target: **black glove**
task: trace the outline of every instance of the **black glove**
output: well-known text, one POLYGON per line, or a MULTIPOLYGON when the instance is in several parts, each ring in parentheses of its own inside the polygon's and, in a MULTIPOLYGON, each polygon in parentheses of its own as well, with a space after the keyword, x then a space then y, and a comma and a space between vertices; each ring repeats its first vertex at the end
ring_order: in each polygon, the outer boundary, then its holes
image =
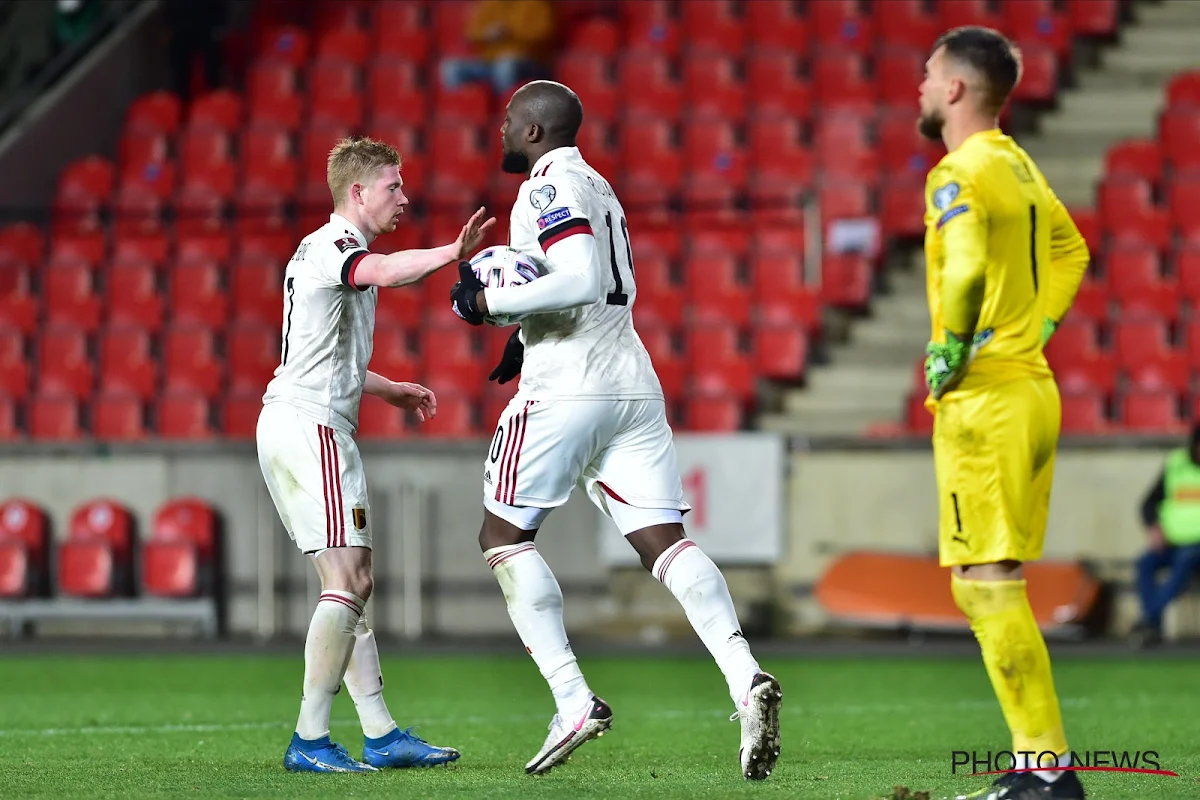
POLYGON ((523 364, 524 346, 520 339, 520 331, 516 330, 506 344, 501 360, 489 376, 489 381, 498 381, 499 384, 503 384, 513 379, 520 374, 523 364))
POLYGON ((462 319, 475 327, 484 324, 484 315, 477 306, 477 294, 486 287, 474 273, 469 261, 459 261, 459 280, 452 288, 450 295, 454 312, 462 319))

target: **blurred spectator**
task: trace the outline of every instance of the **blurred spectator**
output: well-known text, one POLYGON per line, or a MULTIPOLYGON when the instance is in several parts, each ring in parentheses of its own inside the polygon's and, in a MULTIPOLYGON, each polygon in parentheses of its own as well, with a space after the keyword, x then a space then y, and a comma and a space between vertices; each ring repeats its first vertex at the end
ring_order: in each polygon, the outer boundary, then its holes
POLYGON ((196 57, 201 58, 206 88, 213 89, 222 85, 222 57, 220 40, 217 35, 225 20, 226 5, 225 0, 162 0, 163 13, 170 32, 169 54, 171 61, 173 88, 186 101, 191 95, 193 68, 196 57))
POLYGON ((1200 422, 1192 430, 1190 446, 1176 449, 1168 455, 1162 472, 1143 502, 1141 513, 1148 535, 1148 550, 1137 562, 1137 578, 1143 618, 1134 631, 1135 643, 1145 646, 1157 644, 1161 639, 1162 618, 1167 606, 1185 590, 1193 574, 1200 565, 1200 422), (1164 570, 1168 572, 1166 580, 1160 583, 1157 576, 1164 570))
POLYGON ((445 59, 442 64, 442 83, 449 88, 455 88, 465 83, 480 81, 490 82, 496 92, 502 95, 521 82, 548 76, 547 63, 555 27, 554 10, 548 0, 477 0, 468 15, 466 38, 472 49, 473 57, 445 59))
POLYGON ((86 38, 95 27, 100 17, 100 0, 57 0, 54 28, 56 46, 60 48, 68 47, 86 38))

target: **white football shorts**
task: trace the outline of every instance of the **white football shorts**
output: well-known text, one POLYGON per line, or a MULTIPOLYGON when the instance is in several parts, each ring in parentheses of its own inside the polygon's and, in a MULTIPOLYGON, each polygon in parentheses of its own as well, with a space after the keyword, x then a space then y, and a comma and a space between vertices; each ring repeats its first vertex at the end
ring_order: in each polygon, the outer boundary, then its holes
POLYGON ((691 507, 684 501, 672 432, 666 418, 664 401, 656 399, 603 400, 527 400, 518 395, 510 402, 501 415, 484 464, 484 506, 494 514, 527 531, 539 527, 551 510, 566 503, 576 485, 626 534, 653 524, 676 521, 691 507))
POLYGON ((370 548, 373 544, 368 520, 370 514, 364 470, 357 445, 350 435, 318 423, 294 407, 281 401, 265 404, 259 416, 256 433, 259 462, 266 484, 284 527, 302 552, 310 554, 336 547, 356 546, 370 548))

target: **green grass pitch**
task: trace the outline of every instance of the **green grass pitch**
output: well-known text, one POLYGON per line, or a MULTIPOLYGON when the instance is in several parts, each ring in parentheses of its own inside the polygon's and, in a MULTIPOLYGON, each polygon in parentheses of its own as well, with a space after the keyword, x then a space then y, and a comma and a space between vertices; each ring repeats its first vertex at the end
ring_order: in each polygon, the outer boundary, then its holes
MULTIPOLYGON (((430 741, 460 747, 464 757, 453 767, 357 775, 288 775, 280 764, 297 712, 303 664, 299 646, 294 655, 20 655, 0 659, 0 796, 9 797, 525 797, 772 797, 863 800, 890 796, 896 784, 944 798, 987 781, 951 776, 951 750, 1006 750, 1008 735, 977 658, 763 658, 785 688, 781 758, 775 773, 764 783, 742 781, 736 764, 738 729, 718 671, 707 658, 581 657, 590 684, 615 708, 614 728, 578 751, 569 764, 537 779, 524 775, 523 766, 539 747, 552 711, 551 698, 533 664, 524 657, 383 656, 388 702, 402 725, 415 725, 430 741)), ((1162 767, 1182 777, 1083 773, 1091 798, 1183 798, 1200 796, 1200 661, 1196 659, 1104 659, 1060 656, 1054 668, 1073 749, 1158 750, 1162 767)), ((361 736, 349 697, 335 698, 333 735, 353 753, 361 750, 361 736)))

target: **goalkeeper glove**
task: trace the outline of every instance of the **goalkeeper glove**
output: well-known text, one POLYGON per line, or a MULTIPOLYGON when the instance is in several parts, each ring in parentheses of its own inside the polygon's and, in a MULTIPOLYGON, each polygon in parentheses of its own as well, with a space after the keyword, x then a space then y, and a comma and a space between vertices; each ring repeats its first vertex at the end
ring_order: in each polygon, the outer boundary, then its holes
POLYGON ((957 385, 965 373, 970 360, 971 346, 968 341, 947 330, 945 343, 930 342, 926 348, 927 357, 925 361, 925 382, 932 396, 937 400, 957 385))
POLYGON ((459 281, 452 287, 450 295, 454 312, 463 320, 474 326, 482 325, 484 321, 484 313, 478 308, 477 294, 486 287, 476 276, 469 261, 459 261, 459 281))
POLYGON ((1042 345, 1045 346, 1056 331, 1059 323, 1048 317, 1044 319, 1042 329, 1042 345))
POLYGON ((504 384, 519 375, 523 366, 524 346, 520 338, 520 331, 516 330, 512 335, 506 345, 500 362, 489 376, 489 381, 496 381, 500 384, 504 384))

